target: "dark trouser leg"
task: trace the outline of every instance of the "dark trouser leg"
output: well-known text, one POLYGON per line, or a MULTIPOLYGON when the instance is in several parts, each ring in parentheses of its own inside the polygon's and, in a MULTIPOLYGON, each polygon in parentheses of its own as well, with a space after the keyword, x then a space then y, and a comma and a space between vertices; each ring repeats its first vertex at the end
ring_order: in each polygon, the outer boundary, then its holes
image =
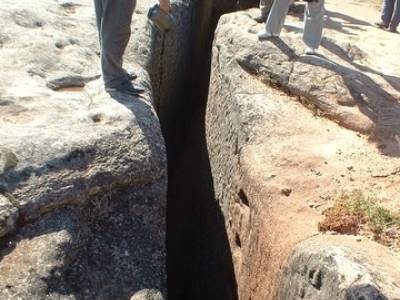
POLYGON ((396 3, 390 26, 391 27, 389 28, 394 30, 399 26, 400 22, 400 0, 396 0, 396 3))
POLYGON ((381 16, 382 23, 387 27, 388 27, 392 18, 395 2, 395 0, 384 0, 383 3, 382 11, 381 16))
POLYGON ((260 0, 260 6, 261 14, 262 18, 266 20, 267 19, 271 9, 272 8, 273 0, 260 0))
POLYGON ((123 59, 123 55, 130 38, 131 33, 131 29, 130 29, 132 16, 136 5, 136 0, 95 0, 96 15, 98 23, 101 47, 101 66, 104 82, 106 87, 116 87, 127 80, 126 73, 122 67, 123 59))

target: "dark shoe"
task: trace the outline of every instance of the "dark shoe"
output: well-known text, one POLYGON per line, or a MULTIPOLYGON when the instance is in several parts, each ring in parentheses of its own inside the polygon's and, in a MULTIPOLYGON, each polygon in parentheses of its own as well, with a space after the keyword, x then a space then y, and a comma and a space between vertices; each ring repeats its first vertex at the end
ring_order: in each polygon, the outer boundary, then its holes
POLYGON ((125 94, 136 96, 137 96, 145 92, 145 90, 141 88, 135 87, 133 86, 131 82, 125 82, 120 85, 116 87, 106 87, 106 91, 109 93, 118 92, 125 94))
POLYGON ((382 21, 378 22, 375 22, 375 25, 379 28, 383 29, 387 29, 388 27, 388 25, 383 23, 382 21))
POLYGON ((390 32, 395 33, 400 33, 396 30, 398 29, 394 27, 390 27, 389 30, 390 32))
POLYGON ((257 17, 252 18, 258 23, 265 23, 267 21, 267 17, 262 15, 261 15, 257 17))

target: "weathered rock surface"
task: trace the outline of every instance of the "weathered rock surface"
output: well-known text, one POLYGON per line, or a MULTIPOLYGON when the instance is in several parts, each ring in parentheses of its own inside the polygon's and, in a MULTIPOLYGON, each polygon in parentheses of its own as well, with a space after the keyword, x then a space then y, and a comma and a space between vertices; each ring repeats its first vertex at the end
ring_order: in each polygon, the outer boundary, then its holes
POLYGON ((0 280, 1 290, 0 294, 2 299, 41 299, 45 297, 52 299, 56 299, 63 295, 65 299, 74 299, 74 297, 69 297, 65 294, 67 290, 65 284, 61 284, 65 269, 71 261, 75 260, 79 250, 83 246, 84 240, 80 238, 81 225, 76 214, 70 210, 61 210, 53 214, 48 215, 31 225, 24 227, 15 238, 7 240, 7 248, 2 250, 3 257, 0 266, 0 280))
POLYGON ((2 237, 14 228, 16 220, 18 215, 17 208, 11 203, 9 199, 2 195, 0 195, 0 236, 2 237))
POLYGON ((300 29, 283 35, 281 39, 259 42, 255 33, 263 28, 252 21, 249 12, 227 15, 221 18, 215 36, 211 78, 206 117, 206 134, 216 199, 220 205, 226 223, 240 299, 359 299, 364 295, 365 299, 398 299, 400 288, 400 268, 398 254, 368 239, 342 236, 331 237, 318 233, 318 223, 321 219, 321 211, 330 205, 327 200, 335 191, 361 189, 368 193, 377 194, 386 200, 382 205, 397 210, 399 176, 396 170, 400 162, 399 155, 398 90, 374 76, 343 63, 338 57, 305 57, 301 55, 303 48, 300 29))
POLYGON ((138 1, 137 13, 140 17, 134 18, 133 33, 133 40, 127 51, 129 59, 133 59, 149 72, 153 87, 155 106, 161 122, 164 136, 168 145, 169 160, 173 160, 176 153, 181 151, 180 146, 181 140, 186 135, 187 115, 191 115, 196 103, 189 107, 188 102, 197 102, 199 97, 203 97, 208 87, 209 51, 212 41, 214 28, 219 17, 224 13, 259 5, 259 0, 205 0, 201 1, 189 0, 172 0, 172 10, 175 26, 169 33, 163 34, 156 28, 150 25, 146 18, 141 18, 142 14, 146 16, 149 6, 155 2, 153 0, 138 1), (200 91, 193 95, 193 90, 203 89, 204 93, 200 91))
POLYGON ((344 127, 364 133, 371 133, 375 130, 383 129, 394 131, 393 135, 398 135, 400 110, 398 104, 399 93, 394 90, 390 91, 383 88, 364 73, 339 64, 325 57, 311 56, 301 56, 303 45, 292 40, 292 36, 279 40, 272 41, 275 47, 265 47, 265 43, 253 43, 254 47, 245 47, 250 40, 243 39, 237 43, 241 50, 236 59, 241 66, 251 73, 258 76, 263 81, 272 85, 277 85, 291 93, 303 98, 308 103, 315 106, 321 111, 320 113, 336 121, 344 127))
POLYGON ((163 298, 159 291, 155 290, 142 290, 134 295, 130 300, 162 300, 163 298))
POLYGON ((297 247, 284 268, 280 285, 277 292, 277 299, 350 299, 397 299, 400 294, 398 282, 398 270, 392 270, 398 264, 393 256, 390 260, 381 259, 375 252, 385 251, 384 247, 379 245, 373 245, 371 249, 365 249, 361 246, 355 246, 350 239, 333 237, 323 238, 316 237, 302 243, 297 247))
MULTIPOLYGON (((0 233, 1 240, 0 287, 0 299, 120 299, 128 299, 143 290, 152 290, 160 298, 166 295, 165 245, 166 189, 166 153, 158 119, 153 108, 152 88, 147 72, 135 66, 140 78, 136 83, 146 88, 147 93, 139 98, 117 94, 110 95, 104 92, 99 81, 97 39, 92 2, 88 0, 76 1, 58 1, 43 0, 27 5, 21 1, 2 1, 0 16, 0 59, 2 66, 0 77, 0 233)), ((127 65, 133 65, 135 57, 128 57, 127 65)))

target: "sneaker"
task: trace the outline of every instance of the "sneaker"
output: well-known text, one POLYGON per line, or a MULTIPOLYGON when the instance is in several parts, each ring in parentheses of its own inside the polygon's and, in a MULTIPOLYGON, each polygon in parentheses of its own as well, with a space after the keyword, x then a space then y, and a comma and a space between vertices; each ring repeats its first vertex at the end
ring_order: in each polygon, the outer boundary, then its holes
POLYGON ((263 40, 275 37, 277 37, 280 35, 275 35, 267 31, 263 30, 264 31, 260 31, 257 35, 260 40, 263 40))
POLYGON ((135 87, 133 86, 131 82, 127 81, 128 82, 125 82, 116 87, 106 87, 106 91, 109 93, 113 93, 118 92, 125 94, 136 96, 137 96, 145 92, 145 90, 141 88, 135 87))
POLYGON ((379 28, 384 29, 388 28, 388 25, 383 23, 384 22, 381 21, 373 23, 379 28))
POLYGON ((305 52, 303 52, 307 55, 314 55, 316 54, 316 50, 315 49, 310 47, 306 47, 305 50, 305 52))

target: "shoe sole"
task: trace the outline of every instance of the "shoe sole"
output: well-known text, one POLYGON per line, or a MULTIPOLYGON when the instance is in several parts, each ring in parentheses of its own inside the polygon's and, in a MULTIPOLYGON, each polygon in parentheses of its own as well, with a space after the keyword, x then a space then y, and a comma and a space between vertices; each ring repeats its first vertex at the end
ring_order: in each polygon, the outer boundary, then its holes
POLYGON ((279 36, 272 35, 267 37, 262 37, 258 36, 258 39, 261 40, 267 40, 277 38, 279 38, 279 36))
POLYGON ((383 24, 375 23, 374 25, 378 28, 382 29, 386 29, 389 27, 383 24))
POLYGON ((122 89, 106 88, 106 92, 111 93, 115 93, 117 92, 125 94, 135 95, 139 95, 145 93, 145 90, 140 89, 130 90, 122 89))

